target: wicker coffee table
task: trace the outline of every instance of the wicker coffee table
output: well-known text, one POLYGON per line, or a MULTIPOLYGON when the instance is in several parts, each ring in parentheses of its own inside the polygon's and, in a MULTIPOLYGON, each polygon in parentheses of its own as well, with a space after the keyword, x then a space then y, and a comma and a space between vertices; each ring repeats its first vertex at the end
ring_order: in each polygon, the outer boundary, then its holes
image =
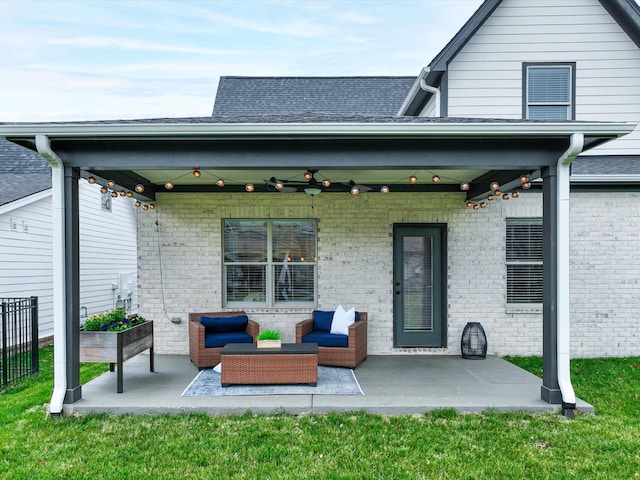
POLYGON ((221 383, 223 387, 234 384, 311 384, 315 386, 318 380, 318 347, 316 343, 298 343, 282 344, 281 348, 258 348, 253 344, 238 344, 227 344, 221 351, 221 383))

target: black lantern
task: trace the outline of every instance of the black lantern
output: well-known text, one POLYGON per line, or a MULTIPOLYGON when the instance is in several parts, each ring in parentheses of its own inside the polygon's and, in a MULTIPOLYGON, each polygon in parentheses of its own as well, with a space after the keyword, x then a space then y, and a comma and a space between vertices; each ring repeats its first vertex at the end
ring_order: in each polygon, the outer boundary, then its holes
POLYGON ((462 358, 467 359, 485 359, 487 351, 487 340, 485 332, 482 326, 479 322, 468 322, 463 330, 461 341, 462 358))

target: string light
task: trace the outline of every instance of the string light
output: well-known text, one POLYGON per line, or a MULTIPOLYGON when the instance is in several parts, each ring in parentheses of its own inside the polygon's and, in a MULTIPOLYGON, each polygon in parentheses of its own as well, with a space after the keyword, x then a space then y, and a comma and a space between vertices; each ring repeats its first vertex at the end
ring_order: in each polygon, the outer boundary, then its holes
POLYGON ((515 191, 513 192, 511 193, 513 194, 511 194, 513 198, 518 198, 519 196, 519 192, 515 191))
POLYGON ((489 201, 492 201, 494 199, 494 195, 493 194, 489 194, 487 197, 488 202, 489 201))
POLYGON ((108 192, 108 191, 107 187, 103 186, 102 186, 100 190, 103 194, 108 192))
POLYGON ((165 189, 170 190, 172 190, 174 188, 174 184, 170 181, 169 181, 165 183, 165 189))
POLYGON ((523 183, 523 184, 528 182, 528 177, 525 175, 521 175, 520 178, 520 182, 523 183))
POLYGON ((499 183, 494 181, 490 184, 490 188, 493 190, 498 190, 499 188, 499 183))
POLYGON ((438 183, 440 182, 440 177, 438 175, 434 175, 432 178, 432 182, 437 184, 438 183))
POLYGON ((464 182, 460 183, 460 189, 463 191, 468 191, 470 187, 470 184, 467 182, 464 182))
POLYGON ((107 187, 111 188, 115 186, 115 182, 113 180, 109 180, 107 183, 107 187))
POLYGON ((134 189, 138 193, 143 193, 145 189, 143 185, 141 184, 137 184, 134 189))
POLYGON ((354 186, 350 189, 350 193, 355 196, 356 194, 357 196, 360 192, 360 190, 358 186, 354 186))
POLYGON ((254 185, 250 183, 245 186, 245 190, 248 192, 253 192, 255 187, 254 186, 254 185))
POLYGON ((283 190, 284 186, 284 184, 280 181, 279 181, 275 184, 275 188, 280 191, 283 190))
POLYGON ((120 192, 120 196, 126 196, 126 192, 125 190, 121 190, 120 192))
POLYGON ((381 187, 380 192, 384 194, 388 194, 390 190, 388 186, 386 185, 385 185, 381 187))
POLYGON ((201 173, 198 169, 194 169, 193 172, 193 177, 196 178, 200 178, 201 174, 201 173))
POLYGON ((223 187, 225 184, 224 180, 221 178, 219 178, 216 183, 219 187, 223 187))
POLYGON ((306 171, 304 175, 305 180, 310 180, 313 176, 313 175, 310 171, 306 171))
POLYGON ((504 193, 502 196, 503 200, 508 200, 510 197, 508 193, 504 193))
POLYGON ((466 207, 471 207, 473 206, 473 202, 469 201, 466 202, 466 207))
POLYGON ((135 206, 138 207, 140 207, 142 203, 140 203, 142 202, 138 200, 135 202, 135 206))
POLYGON ((522 184, 522 188, 525 189, 529 189, 531 185, 529 182, 526 182, 522 184))
POLYGON ((487 204, 486 202, 482 201, 480 204, 480 208, 486 208, 487 204))
POLYGON ((113 191, 111 193, 111 197, 116 198, 118 196, 117 192, 113 191))
POLYGON ((88 183, 93 184, 97 183, 96 182, 96 181, 95 177, 91 176, 87 178, 88 183))
POLYGON ((326 188, 330 187, 331 186, 331 182, 327 179, 324 179, 322 183, 322 185, 326 188))
POLYGON ((133 192, 129 191, 126 194, 126 196, 130 198, 133 197, 133 192))

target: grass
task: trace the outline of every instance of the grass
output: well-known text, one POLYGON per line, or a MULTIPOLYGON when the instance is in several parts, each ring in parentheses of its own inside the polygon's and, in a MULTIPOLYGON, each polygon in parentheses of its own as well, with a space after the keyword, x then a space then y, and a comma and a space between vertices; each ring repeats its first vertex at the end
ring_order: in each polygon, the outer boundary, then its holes
MULTIPOLYGON (((194 415, 120 416, 94 415, 56 420, 46 417, 42 404, 49 401, 52 379, 52 361, 50 349, 42 351, 41 374, 0 395, 0 477, 4 479, 173 479, 180 478, 295 479, 310 478, 333 479, 587 479, 628 479, 640 477, 640 358, 573 360, 572 365, 576 395, 595 405, 598 415, 580 415, 573 422, 557 415, 488 412, 468 415, 449 410, 440 410, 422 415, 385 416, 362 413, 318 415, 246 415, 215 417, 200 414, 194 415)), ((508 359, 534 373, 541 372, 541 359, 532 357, 508 359)), ((107 369, 104 364, 83 364, 81 371, 82 382, 107 369)))

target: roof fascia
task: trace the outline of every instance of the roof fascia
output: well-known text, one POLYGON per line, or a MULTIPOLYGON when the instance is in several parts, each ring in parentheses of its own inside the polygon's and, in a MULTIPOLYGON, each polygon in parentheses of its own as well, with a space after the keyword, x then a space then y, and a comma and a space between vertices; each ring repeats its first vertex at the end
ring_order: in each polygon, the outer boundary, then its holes
MULTIPOLYGON (((486 0, 441 51, 434 58, 429 65, 431 71, 435 76, 437 72, 445 72, 448 64, 466 44, 477 31, 486 21, 497 7, 502 3, 502 0, 486 0)), ((426 78, 428 83, 431 78, 426 78)))
POLYGON ((636 45, 640 48, 640 6, 633 0, 599 0, 600 3, 620 26, 636 45))
POLYGON ((0 215, 6 214, 15 210, 22 207, 27 206, 40 200, 51 196, 53 189, 49 188, 42 191, 28 195, 19 199, 17 199, 0 206, 0 215))
POLYGON ((231 124, 213 123, 178 123, 146 124, 142 123, 128 124, 117 123, 109 124, 10 124, 0 125, 0 136, 12 141, 33 139, 37 135, 45 135, 52 139, 127 138, 207 138, 241 139, 246 138, 390 138, 515 137, 554 137, 582 133, 587 137, 617 138, 633 131, 637 124, 630 122, 579 122, 479 121, 472 122, 362 123, 235 123, 231 124))

